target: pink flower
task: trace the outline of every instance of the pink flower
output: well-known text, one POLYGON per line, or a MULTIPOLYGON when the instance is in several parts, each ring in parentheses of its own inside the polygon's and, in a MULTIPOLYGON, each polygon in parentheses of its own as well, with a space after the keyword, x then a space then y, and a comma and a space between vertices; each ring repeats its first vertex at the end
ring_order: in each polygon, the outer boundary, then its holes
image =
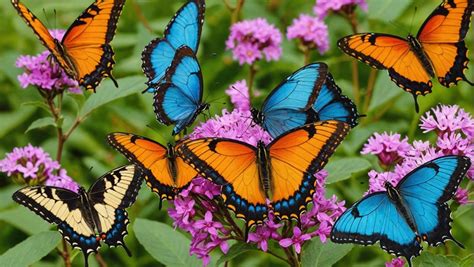
POLYGON ((465 189, 461 188, 458 188, 455 194, 454 198, 460 205, 464 205, 468 203, 468 201, 469 191, 465 189))
POLYGON ((246 80, 241 80, 229 86, 229 88, 225 91, 227 95, 229 95, 231 99, 231 101, 234 106, 234 108, 239 110, 243 112, 247 112, 250 111, 250 105, 249 90, 247 85, 246 80))
POLYGON ((294 19, 292 25, 289 26, 287 30, 287 39, 301 39, 302 44, 310 48, 318 49, 318 50, 321 55, 329 50, 329 35, 327 25, 321 20, 317 17, 313 17, 305 14, 301 14, 298 19, 294 19))
POLYGON ((386 262, 385 265, 387 267, 403 267, 405 263, 405 260, 401 258, 396 258, 389 262, 386 262))
POLYGON ((248 64, 252 64, 257 60, 261 60, 264 54, 267 61, 276 60, 281 56, 281 49, 280 45, 282 39, 280 31, 274 26, 270 24, 263 17, 251 20, 246 20, 233 24, 230 30, 231 32, 226 42, 226 48, 232 50, 234 59, 239 61, 239 65, 248 64))
MULTIPOLYGON (((31 56, 27 55, 19 57, 16 62, 16 66, 19 68, 24 68, 25 72, 18 76, 18 79, 22 88, 25 88, 31 85, 37 87, 42 90, 49 91, 60 91, 67 90, 71 93, 78 94, 82 93, 76 80, 69 78, 64 71, 50 56, 51 55, 49 51, 45 51, 35 56, 31 56)), ((56 39, 61 40, 65 32, 64 30, 50 30, 50 32, 56 39)))
POLYGON ((314 13, 320 18, 324 19, 331 10, 337 12, 341 11, 352 12, 356 6, 360 6, 364 11, 367 11, 368 7, 365 0, 316 0, 316 4, 313 8, 314 13))
POLYGON ((438 105, 425 113, 421 119, 420 128, 424 130, 424 133, 432 131, 436 131, 439 136, 443 135, 447 132, 452 133, 460 130, 469 138, 474 138, 474 120, 469 113, 465 112, 465 110, 456 105, 448 106, 450 105, 438 105))
POLYGON ((301 247, 304 242, 311 239, 311 236, 308 234, 303 234, 300 228, 294 226, 293 231, 293 236, 289 238, 285 238, 279 241, 279 244, 283 247, 288 247, 292 245, 294 246, 295 250, 295 252, 299 254, 301 251, 301 247))
POLYGON ((381 134, 377 133, 370 137, 368 141, 364 146, 361 154, 370 154, 378 156, 380 163, 384 166, 390 166, 395 164, 399 161, 404 158, 410 147, 407 136, 401 140, 400 134, 388 134, 385 132, 381 134))

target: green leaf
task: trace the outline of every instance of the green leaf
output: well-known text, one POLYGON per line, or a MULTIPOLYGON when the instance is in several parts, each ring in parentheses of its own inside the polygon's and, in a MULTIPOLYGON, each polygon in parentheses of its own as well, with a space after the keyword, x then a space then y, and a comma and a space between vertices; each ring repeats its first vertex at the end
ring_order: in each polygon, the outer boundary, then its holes
POLYGON ((356 157, 348 158, 330 161, 326 166, 325 169, 328 171, 329 175, 327 179, 327 184, 333 183, 351 178, 352 174, 361 172, 365 171, 370 168, 371 165, 369 161, 365 159, 356 157))
POLYGON ((28 266, 38 261, 47 255, 51 251, 56 248, 61 239, 61 235, 56 231, 46 231, 34 235, 28 238, 27 239, 11 248, 2 255, 0 257, 0 266, 6 267, 13 266, 17 267, 20 266, 28 266))
POLYGON ((14 201, 12 200, 12 196, 15 191, 18 190, 18 186, 16 185, 9 185, 11 186, 6 186, 0 189, 0 209, 1 209, 5 208, 14 204, 14 201))
POLYGON ((33 212, 22 206, 21 206, 6 210, 0 212, 0 219, 8 223, 29 234, 34 234, 48 230, 51 226, 51 225, 33 212))
POLYGON ((47 126, 56 126, 56 124, 53 118, 51 117, 44 117, 46 118, 41 118, 36 120, 32 122, 25 132, 26 133, 34 129, 43 128, 47 126))
POLYGON ((337 262, 348 253, 349 253, 353 247, 353 244, 338 244, 332 243, 329 239, 326 243, 322 243, 319 239, 313 239, 303 247, 301 258, 302 267, 325 267, 329 267, 337 262))
POLYGON ((26 101, 28 102, 24 102, 20 105, 30 107, 37 107, 42 109, 48 112, 49 113, 51 113, 51 111, 47 104, 42 101, 26 101))
POLYGON ((434 267, 438 266, 449 267, 458 267, 459 263, 451 259, 449 259, 445 256, 436 254, 433 254, 429 252, 424 252, 418 257, 414 259, 415 266, 422 267, 434 267))
POLYGON ((134 76, 123 78, 118 80, 119 88, 116 88, 111 81, 105 81, 102 86, 99 86, 96 93, 92 94, 86 101, 82 107, 79 113, 79 117, 85 117, 89 114, 94 110, 110 102, 130 95, 136 93, 138 93, 144 90, 146 86, 144 84, 146 80, 143 76, 134 76))
POLYGON ((255 251, 256 249, 255 245, 248 244, 248 243, 239 242, 230 247, 228 253, 222 256, 217 262, 216 266, 220 265, 238 256, 239 255, 248 251, 255 251))
POLYGON ((471 254, 469 255, 464 258, 463 257, 459 263, 460 266, 463 267, 470 267, 474 266, 474 254, 471 254))
MULTIPOLYGON (((388 75, 379 75, 376 81, 374 88, 373 96, 369 106, 369 111, 372 112, 379 108, 386 107, 386 105, 393 104, 395 98, 400 96, 404 91, 391 81, 388 75)), ((379 2, 384 2, 383 0, 379 2)))
POLYGON ((12 130, 23 124, 25 120, 27 120, 32 114, 35 110, 34 108, 25 108, 12 112, 4 112, 0 113, 0 120, 1 124, 0 131, 0 138, 4 137, 4 136, 12 130))
POLYGON ((386 0, 382 1, 378 0, 367 0, 371 20, 372 19, 376 19, 381 20, 385 22, 394 20, 402 14, 412 1, 408 0, 386 0))
POLYGON ((143 219, 137 218, 134 224, 133 228, 138 241, 147 251, 154 258, 158 261, 167 266, 202 266, 202 262, 194 256, 189 255, 190 240, 167 224, 143 219))

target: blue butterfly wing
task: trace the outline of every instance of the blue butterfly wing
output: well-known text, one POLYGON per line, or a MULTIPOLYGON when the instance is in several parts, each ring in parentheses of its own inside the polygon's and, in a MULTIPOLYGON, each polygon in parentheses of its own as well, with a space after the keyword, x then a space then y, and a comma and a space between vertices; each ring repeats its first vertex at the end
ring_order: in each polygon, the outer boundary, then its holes
POLYGON ((199 64, 193 52, 189 47, 183 46, 178 49, 172 63, 165 76, 164 83, 160 85, 155 93, 154 102, 154 108, 158 121, 168 125, 175 124, 173 135, 180 132, 194 121, 202 107, 202 76, 199 64))
POLYGON ((341 89, 336 85, 332 75, 328 72, 325 84, 323 85, 315 102, 313 106, 313 109, 315 113, 314 120, 318 121, 323 120, 335 120, 342 121, 348 123, 351 127, 355 127, 358 123, 358 119, 359 117, 356 106, 349 98, 343 95, 341 89))
POLYGON ((323 63, 314 63, 305 66, 295 72, 274 89, 266 99, 262 107, 262 112, 264 119, 262 126, 274 137, 278 136, 284 132, 288 131, 296 126, 304 125, 306 121, 306 111, 311 108, 315 100, 322 85, 326 79, 327 69, 327 65, 323 63), (299 113, 296 119, 292 117, 299 113))
POLYGON ((181 7, 167 26, 163 38, 158 38, 152 41, 147 45, 142 53, 142 67, 145 74, 149 80, 147 84, 151 87, 146 90, 151 93, 156 90, 154 86, 161 82, 167 69, 171 64, 177 49, 182 46, 187 46, 191 48, 195 54, 197 53, 203 24, 205 8, 205 4, 204 0, 192 0, 181 7))
POLYGON ((415 256, 419 255, 422 248, 420 244, 417 240, 417 236, 411 229, 405 220, 397 210, 396 206, 392 203, 385 192, 376 192, 365 197, 344 212, 337 220, 332 228, 331 237, 332 241, 338 243, 355 243, 365 245, 370 245, 379 241, 382 248, 390 253, 410 259, 415 256))
POLYGON ((438 245, 448 239, 454 240, 450 233, 450 222, 451 222, 449 206, 445 202, 451 199, 454 195, 460 183, 470 166, 471 163, 468 157, 454 156, 444 156, 428 162, 417 168, 404 177, 399 183, 397 187, 416 224, 420 236, 431 245, 438 245))

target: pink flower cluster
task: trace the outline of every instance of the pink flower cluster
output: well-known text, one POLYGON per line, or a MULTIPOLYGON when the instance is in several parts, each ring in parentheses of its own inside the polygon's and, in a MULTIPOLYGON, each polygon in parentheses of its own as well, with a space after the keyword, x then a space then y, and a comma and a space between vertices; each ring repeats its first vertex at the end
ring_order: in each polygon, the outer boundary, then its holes
MULTIPOLYGON (((426 130, 423 132, 435 131, 437 134, 436 144, 432 144, 428 141, 415 140, 410 145, 407 138, 400 140, 400 134, 379 134, 375 133, 364 146, 361 154, 372 154, 378 157, 384 172, 378 172, 374 170, 369 172, 369 193, 385 190, 384 183, 387 181, 395 185, 407 174, 414 169, 426 162, 445 155, 460 155, 467 156, 474 162, 474 136, 470 134, 471 130, 474 126, 474 121, 468 113, 458 106, 450 106, 440 105, 425 113, 421 120, 420 128, 426 130), (393 166, 393 170, 388 169, 393 166)), ((466 204, 468 200, 468 193, 466 189, 459 188, 454 198, 461 204, 466 204)), ((467 173, 467 177, 474 181, 474 167, 471 166, 467 173)))
POLYGON ((231 25, 230 34, 226 42, 226 48, 232 50, 234 59, 239 61, 239 65, 248 64, 252 64, 256 61, 262 59, 264 55, 267 61, 279 59, 282 51, 281 46, 282 37, 280 31, 275 26, 268 23, 266 19, 260 18, 250 20, 245 20, 231 25))
POLYGON ((225 91, 230 97, 231 101, 234 106, 234 108, 239 110, 243 112, 247 112, 251 109, 250 105, 249 88, 248 88, 246 80, 241 80, 229 86, 229 88, 225 91))
POLYGON ((367 11, 368 7, 366 1, 367 0, 316 0, 316 4, 313 8, 314 13, 321 19, 323 19, 327 16, 330 11, 340 12, 341 11, 349 10, 353 11, 354 7, 359 6, 365 11, 367 11))
POLYGON ((303 45, 309 48, 313 49, 317 49, 321 55, 329 50, 329 37, 328 28, 326 24, 321 19, 317 17, 313 17, 305 14, 301 14, 298 18, 294 19, 292 25, 289 26, 287 30, 287 38, 291 40, 292 39, 299 39, 303 45))
POLYGON ((49 155, 41 147, 35 147, 29 144, 25 147, 20 147, 14 148, 12 152, 6 154, 6 157, 0 161, 0 171, 5 173, 16 180, 31 185, 44 184, 51 186, 55 186, 64 188, 75 191, 78 191, 78 186, 67 174, 66 170, 62 169, 57 161, 53 161, 49 155))
MULTIPOLYGON (((25 72, 19 75, 18 79, 22 88, 25 88, 31 85, 37 87, 42 90, 49 91, 62 91, 67 90, 71 93, 78 94, 82 93, 76 80, 69 78, 60 66, 51 58, 51 54, 49 51, 45 51, 35 56, 31 56, 27 55, 19 57, 16 62, 16 66, 19 68, 24 68, 25 72)), ((55 38, 61 40, 65 32, 64 30, 50 30, 51 35, 55 38)))

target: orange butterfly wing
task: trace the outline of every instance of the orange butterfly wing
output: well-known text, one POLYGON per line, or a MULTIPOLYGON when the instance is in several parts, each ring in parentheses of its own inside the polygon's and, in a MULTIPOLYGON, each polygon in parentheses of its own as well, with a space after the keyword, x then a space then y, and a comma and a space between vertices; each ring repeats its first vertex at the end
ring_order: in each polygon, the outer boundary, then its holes
POLYGON ((314 174, 322 169, 326 164, 328 159, 347 134, 351 127, 346 123, 332 120, 309 124, 291 131, 275 139, 272 143, 268 145, 269 154, 271 159, 271 181, 272 203, 274 209, 275 215, 283 219, 293 218, 298 219, 301 213, 306 210, 306 206, 312 199, 316 182, 314 174))
POLYGON ((256 149, 248 144, 238 141, 230 139, 218 138, 203 138, 201 139, 186 141, 178 148, 177 152, 202 175, 207 178, 211 179, 216 183, 223 186, 222 191, 222 196, 227 207, 235 212, 237 217, 245 219, 249 227, 257 223, 261 223, 267 215, 266 198, 265 194, 258 178, 259 173, 256 156, 256 149))
POLYGON ((126 156, 130 162, 139 166, 143 169, 146 181, 148 186, 163 199, 173 199, 178 191, 188 185, 197 174, 192 167, 185 163, 179 158, 175 158, 173 171, 169 157, 168 149, 160 144, 148 138, 126 133, 114 133, 108 135, 108 141, 113 147, 126 156))
POLYGON ((420 29, 417 38, 422 44, 423 49, 430 60, 440 83, 445 87, 449 87, 453 84, 457 84, 458 80, 464 80, 474 86, 474 84, 467 80, 464 73, 469 61, 467 57, 467 48, 464 42, 464 39, 469 29, 471 17, 474 10, 474 1, 470 0, 453 0, 447 1, 445 0, 426 20, 420 29))
POLYGON ((420 61, 417 56, 410 48, 408 41, 397 36, 384 34, 368 33, 362 33, 348 36, 343 38, 338 41, 338 45, 344 52, 377 69, 387 69, 392 80, 400 87, 416 96, 430 93, 432 85, 431 78, 420 61))
POLYGON ((62 41, 55 40, 49 33, 47 29, 28 8, 17 0, 12 0, 13 5, 21 16, 52 54, 59 64, 71 78, 76 79, 79 83, 87 89, 95 89, 103 77, 111 77, 117 87, 118 85, 111 75, 111 71, 115 62, 113 61, 114 52, 109 44, 115 35, 116 25, 124 4, 126 0, 97 0, 84 11, 69 28, 65 34, 62 41))

